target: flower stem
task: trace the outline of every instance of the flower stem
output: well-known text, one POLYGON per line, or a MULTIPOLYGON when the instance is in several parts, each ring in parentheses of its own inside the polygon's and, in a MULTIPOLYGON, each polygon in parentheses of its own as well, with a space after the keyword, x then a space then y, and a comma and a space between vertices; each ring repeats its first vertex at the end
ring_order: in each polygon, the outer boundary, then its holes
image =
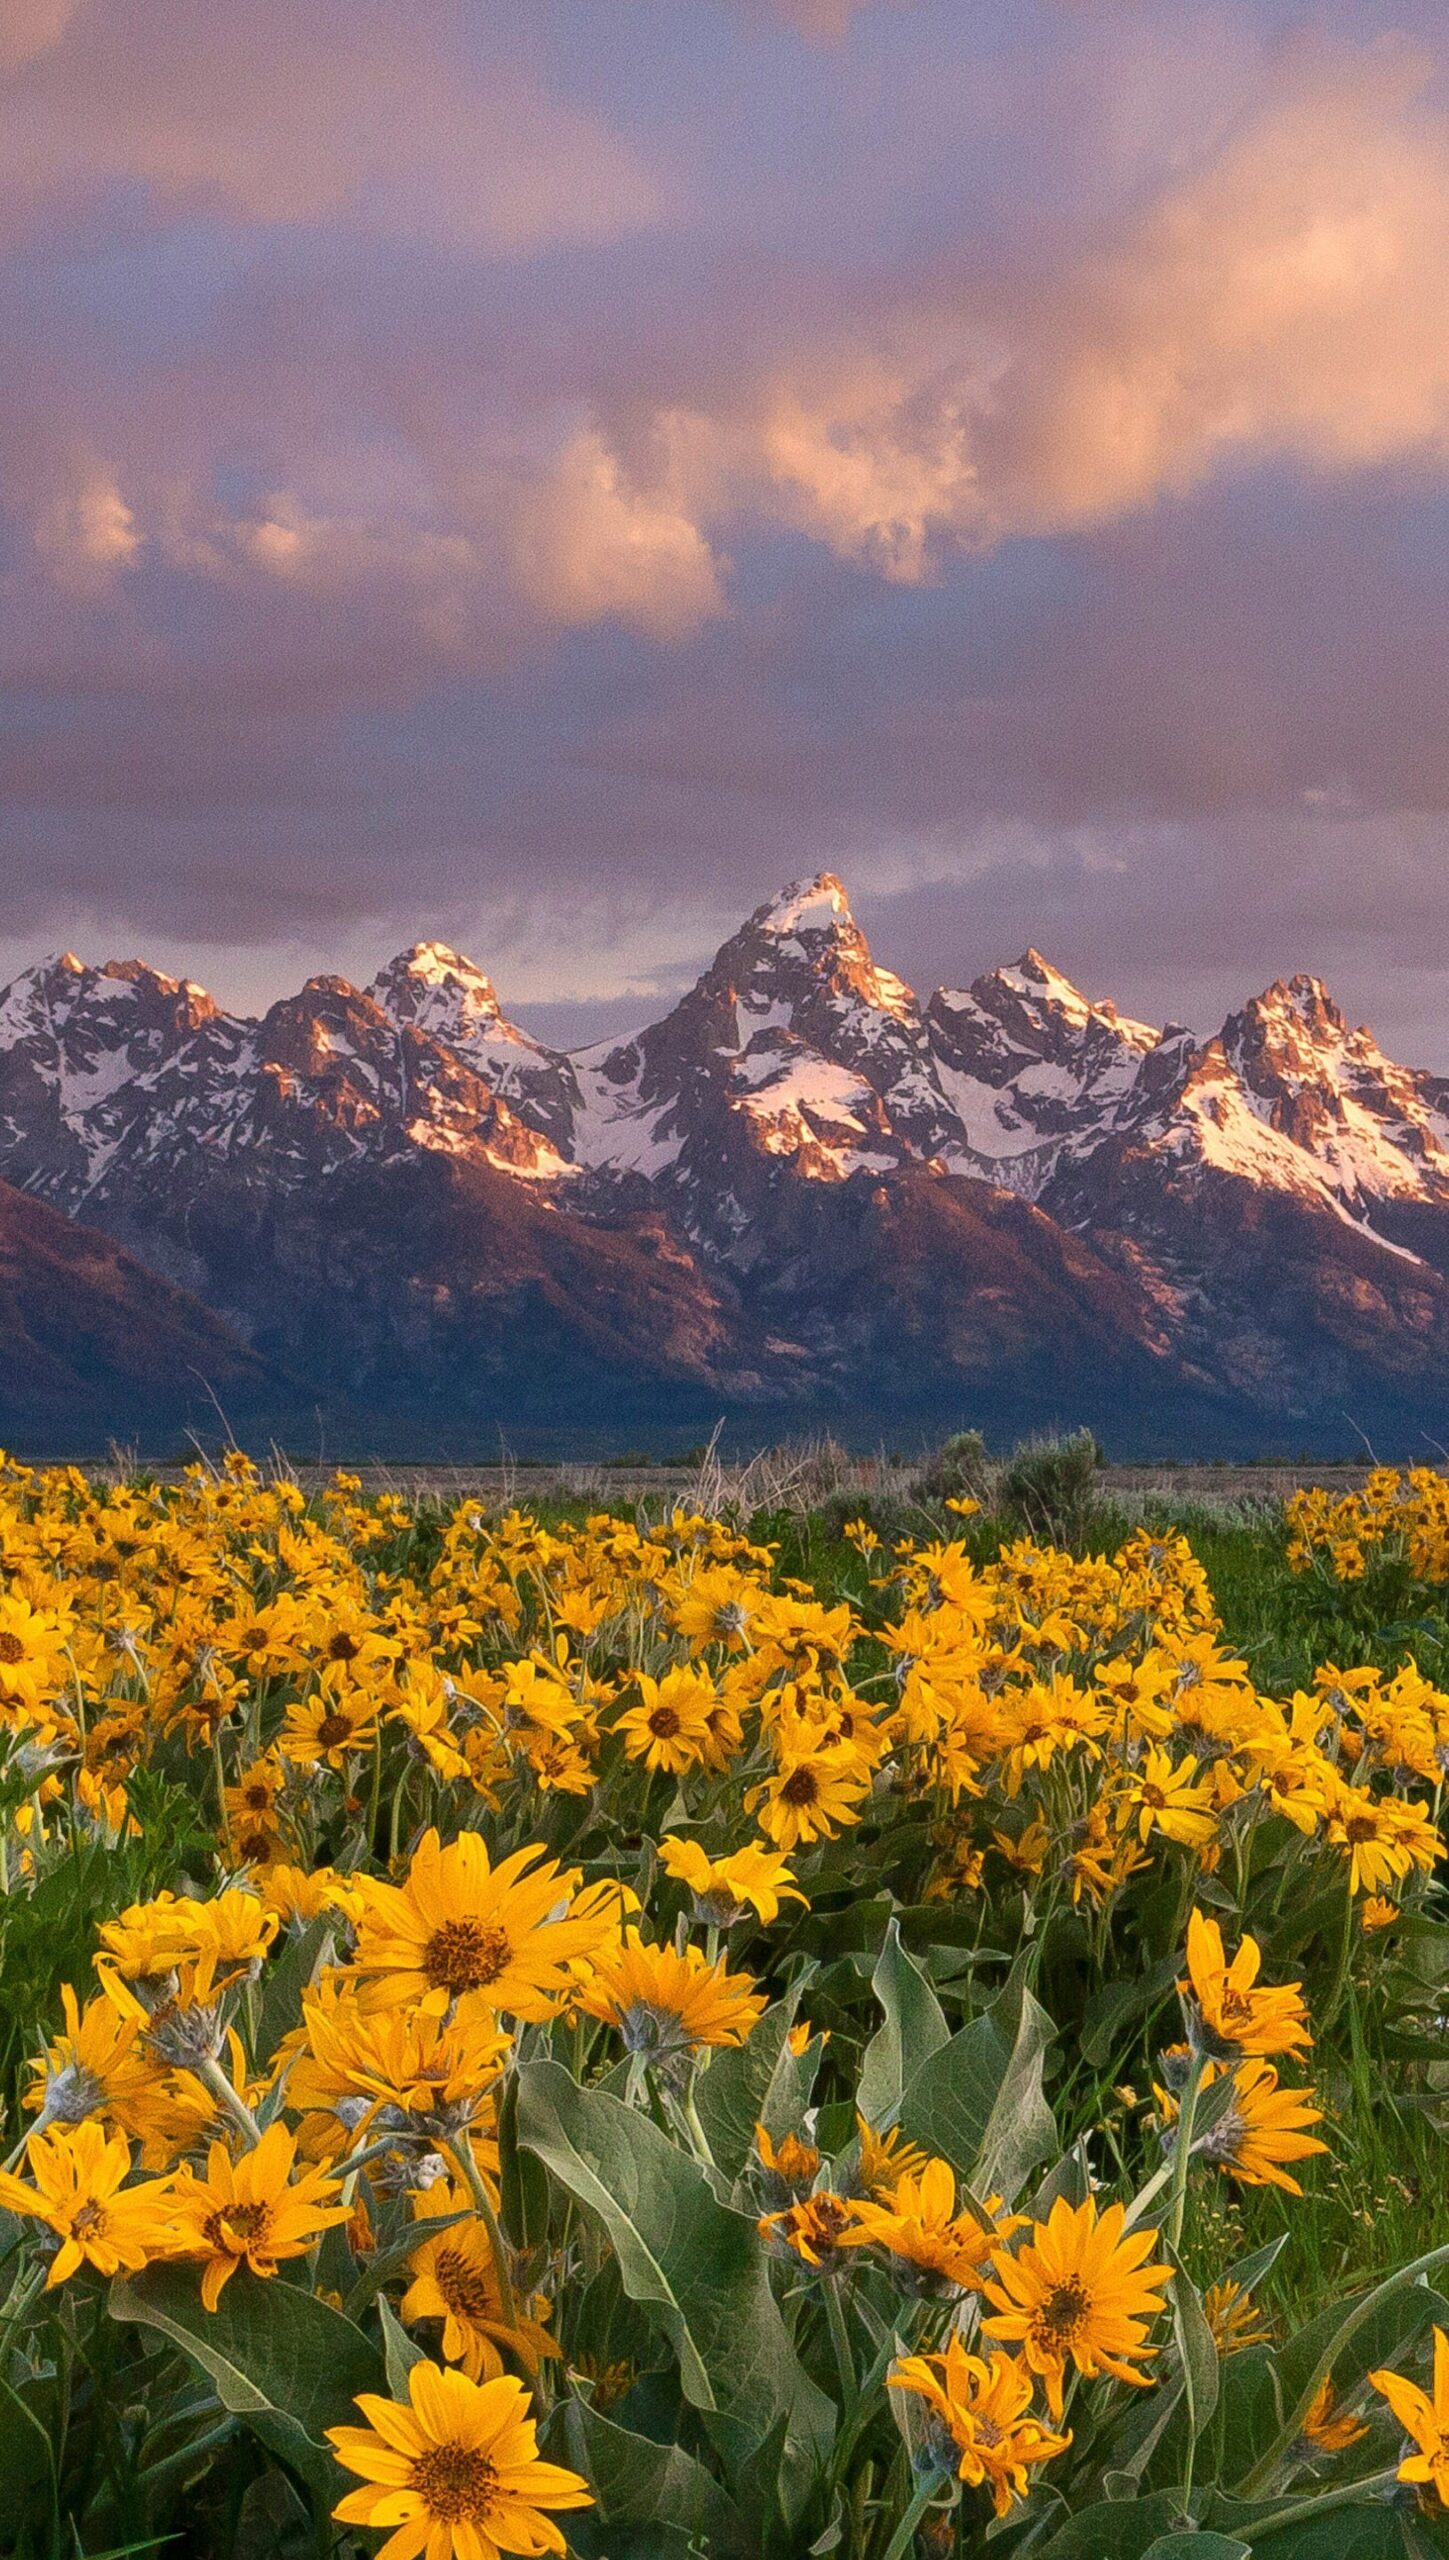
POLYGON ((254 2147, 261 2140, 261 2129, 255 2117, 213 2056, 197 2064, 197 2072, 204 2084, 246 2136, 249 2145, 254 2147))
POLYGON ((483 2178, 468 2142, 464 2140, 447 2143, 447 2149, 466 2180, 478 2212, 488 2233, 498 2279, 502 2320, 510 2329, 516 2326, 517 2312, 508 2247, 503 2235, 483 2178))
POLYGON ((884 2560, 904 2560, 919 2526, 941 2485, 943 2474, 934 2471, 921 2481, 884 2554, 884 2560))

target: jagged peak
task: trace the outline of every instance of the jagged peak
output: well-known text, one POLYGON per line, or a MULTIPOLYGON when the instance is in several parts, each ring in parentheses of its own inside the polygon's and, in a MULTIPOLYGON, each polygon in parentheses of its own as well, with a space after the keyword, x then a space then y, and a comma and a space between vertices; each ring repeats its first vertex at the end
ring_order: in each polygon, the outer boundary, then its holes
POLYGON ((474 961, 440 940, 428 939, 417 941, 386 964, 371 982, 368 993, 389 1012, 404 1008, 410 1017, 431 1005, 450 1004, 467 1019, 499 1019, 500 1008, 493 982, 474 961))
POLYGON ((745 930, 770 934, 783 939, 808 934, 835 934, 843 928, 854 929, 854 921, 845 887, 836 875, 824 870, 813 877, 788 884, 773 898, 754 911, 745 930))

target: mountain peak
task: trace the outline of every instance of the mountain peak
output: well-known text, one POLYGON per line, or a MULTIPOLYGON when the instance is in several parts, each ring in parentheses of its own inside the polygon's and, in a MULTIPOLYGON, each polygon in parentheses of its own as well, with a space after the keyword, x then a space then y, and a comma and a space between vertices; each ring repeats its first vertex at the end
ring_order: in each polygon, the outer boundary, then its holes
POLYGON ((837 933, 841 928, 854 928, 854 920, 845 888, 837 876, 825 870, 812 878, 791 883, 753 913, 748 928, 783 938, 837 933))
POLYGON ((410 1024, 455 1039, 469 1027, 497 1025, 502 1013, 492 981, 473 961, 438 940, 422 940, 395 956, 376 976, 366 991, 395 1022, 410 1024))

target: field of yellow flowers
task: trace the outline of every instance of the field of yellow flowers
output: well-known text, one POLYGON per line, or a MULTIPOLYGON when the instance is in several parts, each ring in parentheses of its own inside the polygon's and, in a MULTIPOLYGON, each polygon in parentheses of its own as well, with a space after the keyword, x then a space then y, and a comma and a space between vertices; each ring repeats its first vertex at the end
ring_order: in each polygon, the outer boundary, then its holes
MULTIPOLYGON (((1141 1526, 1100 1554, 982 1533, 964 1498, 906 1539, 854 1521, 828 1586, 791 1573, 776 1543, 724 1517, 561 1517, 362 1495, 345 1474, 311 1499, 237 1455, 166 1487, 0 1464, 0 2547, 24 2560, 131 2553, 462 2560, 573 2552, 585 2560, 892 2560, 990 2551, 1042 2560, 1336 2560, 1449 2550, 1449 2218, 1431 2172, 1449 2122, 1449 1918, 1439 1874, 1449 1703, 1405 1639, 1270 1694, 1231 1645, 1189 1540, 1141 1526), (1365 2126, 1388 2159, 1397 2206, 1334 2258, 1321 2236, 1365 2126)), ((1281 1532, 1283 1570, 1339 1608, 1380 1575, 1427 1630, 1449 1577, 1449 1483, 1419 1472, 1341 1499, 1297 1496, 1281 1532)))

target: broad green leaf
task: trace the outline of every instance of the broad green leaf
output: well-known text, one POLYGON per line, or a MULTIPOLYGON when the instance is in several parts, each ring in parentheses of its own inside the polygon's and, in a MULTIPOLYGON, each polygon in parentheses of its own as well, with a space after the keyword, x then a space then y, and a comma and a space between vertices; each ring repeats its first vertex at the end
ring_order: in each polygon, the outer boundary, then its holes
POLYGON ((335 1918, 321 1913, 297 1934, 287 1936, 263 1978, 257 2024, 255 2063, 269 2061, 282 2037, 300 2020, 302 1996, 334 1954, 335 1918))
POLYGON ((1005 2034, 1013 2007, 1017 2012, 1009 2055, 985 2129, 972 2180, 978 2193, 999 2193, 1012 2202, 1031 2171, 1053 2156, 1057 2146, 1057 2128, 1043 2088, 1045 2059, 1055 2034, 1051 2019, 1024 1986, 1018 1994, 1008 1989, 992 2012, 993 2021, 1005 2034))
POLYGON ((796 2470, 812 2471, 833 2429, 834 2411, 798 2362, 772 2291, 754 2220, 719 2203, 700 2164, 680 2150, 644 2115, 597 2091, 579 2089, 559 2064, 541 2060, 526 2064, 519 2075, 518 2141, 538 2154, 558 2183, 601 2223, 616 2250, 625 2291, 649 2311, 675 2351, 684 2395, 705 2415, 711 2434, 732 2467, 747 2457, 782 2416, 796 2470))
POLYGON ((949 2029, 943 2012, 927 1977, 902 1946, 897 1920, 892 1916, 872 1978, 872 1988, 884 2014, 882 2025, 866 2048, 855 2098, 859 2111, 874 2128, 893 2120, 904 2092, 929 2057, 949 2042, 949 2029))
POLYGON ((698 2076, 695 2092, 696 2105, 714 2160, 730 2182, 738 2177, 750 2155, 756 2124, 763 2122, 773 2137, 799 2128, 818 2058, 796 2057, 789 2050, 788 2036, 799 1994, 772 2006, 742 2046, 720 2052, 698 2076))
POLYGON ((0 2503, 0 2511, 12 2524, 24 2513, 40 2490, 54 2494, 54 2468, 49 2436, 40 2419, 8 2381, 0 2377, 0 2503))
POLYGON ((1253 2560, 1252 2549, 1249 2545, 1215 2532, 1189 2529, 1160 2536, 1149 2547, 1142 2560, 1253 2560))
POLYGON ((230 2279, 213 2314, 203 2310, 196 2269, 158 2265, 112 2283, 109 2300, 112 2317, 158 2330, 208 2376, 224 2409, 243 2418, 256 2434, 315 2487, 335 2492, 339 2474, 323 2438, 327 2426, 357 2422, 355 2399, 360 2392, 386 2393, 384 2359, 355 2324, 302 2287, 277 2279, 261 2280, 242 2270, 230 2279))
POLYGON ((1050 2535, 1033 2556, 1033 2560, 1143 2560, 1152 2543, 1180 2520, 1181 2502, 1175 2492, 1160 2492, 1131 2503, 1110 2501, 1084 2508, 1050 2535))
POLYGON ((426 2359, 424 2351, 410 2335, 394 2313, 385 2296, 381 2296, 377 2302, 382 2336, 387 2389, 394 2400, 405 2401, 409 2398, 408 2376, 413 2366, 426 2359))
POLYGON ((1174 2334, 1184 2379, 1189 2425, 1194 2442, 1205 2431, 1217 2406, 1220 2379, 1218 2351, 1205 2315, 1198 2290, 1176 2258, 1171 2297, 1174 2334))
POLYGON ((977 2161, 1010 2057, 1004 2037, 989 2014, 970 2021, 927 2059, 905 2091, 898 2116, 906 2137, 949 2162, 968 2179, 977 2161))
POLYGON ((1271 2478, 1273 2465, 1297 2436, 1320 2382, 1330 2375, 1340 2397, 1360 2384, 1368 2370, 1391 2365, 1436 2321, 1449 2326, 1449 2300, 1415 2279, 1424 2268, 1449 2256, 1447 2245, 1404 2267, 1346 2306, 1336 2304, 1289 2341, 1278 2361, 1284 2415, 1279 2427, 1250 2470, 1238 2476, 1232 2484, 1245 2499, 1258 2495, 1271 2478))
POLYGON ((726 2493, 703 2467, 678 2445, 659 2445, 614 2423, 580 2400, 564 2403, 544 2431, 547 2455, 580 2472, 589 2482, 597 2502, 588 2522, 603 2529, 602 2546, 613 2560, 625 2549, 625 2529, 639 2526, 672 2528, 686 2549, 692 2542, 722 2560, 747 2552, 750 2540, 726 2493))

